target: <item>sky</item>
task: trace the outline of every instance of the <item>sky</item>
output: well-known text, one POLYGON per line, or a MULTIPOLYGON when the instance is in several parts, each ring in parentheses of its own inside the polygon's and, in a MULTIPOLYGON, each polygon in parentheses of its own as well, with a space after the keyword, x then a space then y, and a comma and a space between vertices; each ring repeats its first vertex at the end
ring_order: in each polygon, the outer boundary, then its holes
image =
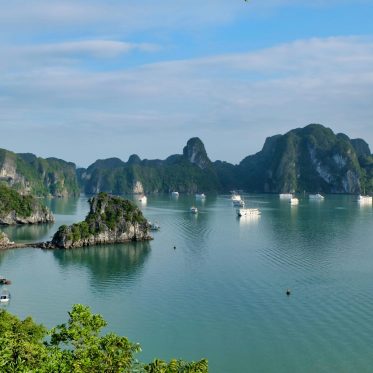
POLYGON ((266 137, 281 133, 312 123, 321 123, 337 133, 342 132, 353 138, 364 138, 373 148, 373 0, 206 0, 88 0, 63 1, 59 0, 0 0, 0 147, 17 152, 31 152, 42 157, 58 157, 85 167, 99 159, 118 157, 125 161, 135 152, 142 158, 163 159, 172 154, 181 153, 188 139, 197 136, 201 138, 211 159, 238 163, 246 156, 260 151, 266 137))

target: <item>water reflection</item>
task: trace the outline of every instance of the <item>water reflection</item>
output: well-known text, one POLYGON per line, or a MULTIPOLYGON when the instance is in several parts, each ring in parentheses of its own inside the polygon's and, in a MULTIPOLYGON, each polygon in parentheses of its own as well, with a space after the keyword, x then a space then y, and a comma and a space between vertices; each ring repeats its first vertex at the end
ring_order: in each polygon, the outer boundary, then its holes
POLYGON ((79 202, 79 198, 74 198, 70 197, 72 198, 56 198, 44 199, 45 203, 48 207, 54 214, 69 215, 73 215, 77 213, 78 204, 79 202))
POLYGON ((236 218, 239 223, 240 227, 241 226, 257 225, 258 224, 260 217, 260 215, 243 215, 245 216, 238 217, 236 218))
POLYGON ((30 242, 38 242, 44 239, 44 238, 48 238, 48 234, 54 224, 50 223, 51 224, 36 224, 20 225, 1 227, 2 231, 7 234, 10 240, 20 243, 25 242, 29 243, 30 242))
POLYGON ((351 198, 340 197, 338 198, 329 197, 322 204, 300 200, 299 206, 285 206, 280 202, 273 201, 272 208, 266 211, 262 216, 265 229, 271 239, 272 243, 266 250, 265 255, 278 258, 279 263, 282 262, 289 265, 293 264, 305 266, 314 263, 325 265, 329 264, 327 259, 338 254, 339 242, 343 241, 343 237, 347 237, 354 228, 355 222, 359 214, 359 210, 356 205, 351 204, 351 198), (342 199, 345 209, 338 209, 342 199), (321 256, 324 260, 320 261, 321 256))
POLYGON ((87 268, 91 271, 92 275, 93 285, 98 287, 105 286, 110 282, 113 287, 113 283, 130 282, 141 274, 141 272, 151 250, 149 242, 130 242, 130 243, 111 245, 103 245, 86 248, 82 248, 69 250, 54 250, 53 254, 59 265, 64 268, 72 267, 87 268))

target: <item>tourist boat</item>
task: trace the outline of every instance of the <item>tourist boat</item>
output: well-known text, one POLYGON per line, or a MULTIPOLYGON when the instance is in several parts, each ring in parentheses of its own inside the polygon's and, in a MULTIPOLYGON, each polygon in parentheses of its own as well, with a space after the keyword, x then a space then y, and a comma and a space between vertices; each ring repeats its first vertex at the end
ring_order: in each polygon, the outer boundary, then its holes
POLYGON ((140 202, 145 204, 146 202, 147 204, 147 197, 144 195, 138 198, 138 199, 140 202))
POLYGON ((0 294, 0 303, 8 303, 10 300, 10 293, 7 289, 3 289, 0 294))
POLYGON ((245 206, 245 202, 241 199, 239 200, 232 200, 234 208, 235 207, 243 207, 245 206))
POLYGON ((289 201, 290 205, 298 205, 299 203, 299 202, 298 198, 292 197, 289 201))
POLYGON ((310 194, 309 197, 310 200, 324 200, 324 196, 320 195, 322 194, 316 193, 318 194, 310 194))
POLYGON ((289 199, 293 198, 293 195, 290 193, 282 193, 280 194, 279 195, 280 199, 289 199))
POLYGON ((256 208, 241 208, 236 210, 237 214, 239 217, 246 216, 255 216, 260 215, 260 210, 256 208))
POLYGON ((239 201, 241 200, 241 196, 239 194, 233 193, 231 196, 231 200, 234 201, 239 201))
POLYGON ((358 197, 358 201, 359 203, 368 204, 372 204, 372 196, 360 195, 358 197))
POLYGON ((206 197, 204 193, 200 193, 202 194, 195 194, 195 198, 198 200, 204 200, 206 197))
POLYGON ((149 221, 149 229, 152 231, 156 231, 160 230, 160 225, 156 222, 154 223, 149 221))
POLYGON ((190 208, 190 212, 194 214, 197 214, 198 212, 198 211, 197 207, 193 206, 190 208))
POLYGON ((171 193, 172 197, 179 197, 179 192, 175 191, 174 191, 171 193))

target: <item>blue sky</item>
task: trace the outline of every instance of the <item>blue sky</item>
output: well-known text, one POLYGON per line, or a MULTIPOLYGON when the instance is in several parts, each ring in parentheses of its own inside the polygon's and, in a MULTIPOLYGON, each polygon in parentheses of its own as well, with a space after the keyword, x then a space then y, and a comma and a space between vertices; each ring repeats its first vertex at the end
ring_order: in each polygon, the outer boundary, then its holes
POLYGON ((204 141, 210 158, 238 163, 244 157, 260 150, 266 137, 312 123, 321 123, 352 138, 362 137, 373 147, 373 5, 373 0, 234 0, 197 0, 183 1, 161 0, 57 1, 53 0, 11 1, 0 0, 0 147, 19 152, 32 152, 42 157, 55 156, 86 166, 98 159, 115 156, 125 160, 134 152, 142 158, 164 158, 171 154, 180 153, 188 138, 198 135, 204 141))

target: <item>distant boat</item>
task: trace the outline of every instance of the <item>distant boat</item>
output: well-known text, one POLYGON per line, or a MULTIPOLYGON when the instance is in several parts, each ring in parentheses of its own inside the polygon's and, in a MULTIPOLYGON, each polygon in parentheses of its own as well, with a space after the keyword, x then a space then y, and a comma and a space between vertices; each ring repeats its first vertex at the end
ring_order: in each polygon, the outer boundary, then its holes
POLYGON ((10 293, 7 289, 3 289, 0 294, 0 303, 7 303, 10 301, 11 295, 10 297, 10 293))
POLYGON ((147 204, 147 197, 144 195, 138 198, 138 199, 140 202, 145 204, 146 202, 147 204))
POLYGON ((194 214, 197 214, 198 212, 198 208, 193 206, 190 208, 190 212, 194 214))
POLYGON ((234 201, 239 201, 241 200, 241 196, 238 194, 233 194, 231 195, 231 199, 234 203, 234 201))
POLYGON ((282 193, 280 194, 279 195, 280 199, 289 199, 293 198, 293 194, 289 193, 282 193))
POLYGON ((372 204, 372 196, 360 195, 358 197, 358 202, 362 204, 372 204))
POLYGON ((171 193, 172 197, 179 197, 179 192, 175 191, 174 191, 171 193))
POLYGON ((255 216, 260 215, 260 210, 256 208, 241 208, 236 210, 237 214, 239 217, 246 216, 255 216))
POLYGON ((0 277, 0 285, 10 285, 11 283, 11 281, 10 280, 5 278, 1 276, 0 277))
POLYGON ((293 197, 293 199, 292 197, 289 201, 290 205, 298 205, 299 203, 299 202, 298 198, 293 197))
POLYGON ((204 193, 200 193, 202 194, 195 194, 195 198, 198 200, 204 200, 206 197, 204 193))
POLYGON ((149 229, 152 231, 156 231, 160 230, 160 225, 156 222, 154 223, 149 221, 149 229))
POLYGON ((310 200, 324 200, 325 198, 325 197, 318 193, 316 194, 310 194, 309 197, 310 200))

